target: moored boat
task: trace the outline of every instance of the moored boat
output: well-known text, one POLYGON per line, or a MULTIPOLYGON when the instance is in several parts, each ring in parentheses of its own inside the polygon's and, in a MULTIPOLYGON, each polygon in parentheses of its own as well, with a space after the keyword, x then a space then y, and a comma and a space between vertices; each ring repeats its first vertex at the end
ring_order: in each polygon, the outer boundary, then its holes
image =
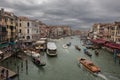
POLYGON ((81 49, 76 45, 75 44, 75 48, 80 51, 81 49))
POLYGON ((95 73, 99 74, 98 73, 100 72, 100 68, 96 66, 93 62, 88 60, 84 58, 78 58, 79 65, 80 63, 84 68, 90 72, 95 73))

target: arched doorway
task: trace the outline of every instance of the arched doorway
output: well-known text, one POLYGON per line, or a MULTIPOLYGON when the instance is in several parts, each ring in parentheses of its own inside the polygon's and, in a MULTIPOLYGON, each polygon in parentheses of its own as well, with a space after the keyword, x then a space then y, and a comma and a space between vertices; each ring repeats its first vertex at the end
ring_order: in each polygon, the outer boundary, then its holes
POLYGON ((26 39, 29 40, 30 38, 30 36, 27 36, 26 39))

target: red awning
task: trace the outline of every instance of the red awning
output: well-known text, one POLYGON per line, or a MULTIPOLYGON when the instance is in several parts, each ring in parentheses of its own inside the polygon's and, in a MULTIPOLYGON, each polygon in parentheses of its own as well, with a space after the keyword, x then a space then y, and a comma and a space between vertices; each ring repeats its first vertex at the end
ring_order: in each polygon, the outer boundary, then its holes
POLYGON ((90 40, 94 43, 99 44, 104 44, 106 41, 107 40, 99 39, 90 40))
POLYGON ((120 49, 120 44, 116 44, 116 43, 109 42, 109 43, 104 44, 104 46, 114 49, 120 49))

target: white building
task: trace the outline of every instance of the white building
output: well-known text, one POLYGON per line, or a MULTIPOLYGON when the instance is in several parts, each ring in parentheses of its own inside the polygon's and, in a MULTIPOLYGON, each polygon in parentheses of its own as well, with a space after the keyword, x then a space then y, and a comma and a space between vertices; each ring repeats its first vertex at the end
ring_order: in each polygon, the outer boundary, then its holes
POLYGON ((32 41, 40 39, 39 38, 39 26, 37 22, 37 20, 30 20, 26 17, 19 17, 18 20, 18 39, 24 40, 27 41, 32 41))

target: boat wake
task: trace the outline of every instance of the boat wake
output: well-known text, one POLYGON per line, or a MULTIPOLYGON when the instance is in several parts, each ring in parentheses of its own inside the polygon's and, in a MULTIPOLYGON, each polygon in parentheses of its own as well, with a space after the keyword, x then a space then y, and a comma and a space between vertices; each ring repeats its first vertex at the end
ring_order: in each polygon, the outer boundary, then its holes
POLYGON ((108 78, 104 75, 100 73, 98 73, 97 76, 105 80, 108 80, 108 78))

